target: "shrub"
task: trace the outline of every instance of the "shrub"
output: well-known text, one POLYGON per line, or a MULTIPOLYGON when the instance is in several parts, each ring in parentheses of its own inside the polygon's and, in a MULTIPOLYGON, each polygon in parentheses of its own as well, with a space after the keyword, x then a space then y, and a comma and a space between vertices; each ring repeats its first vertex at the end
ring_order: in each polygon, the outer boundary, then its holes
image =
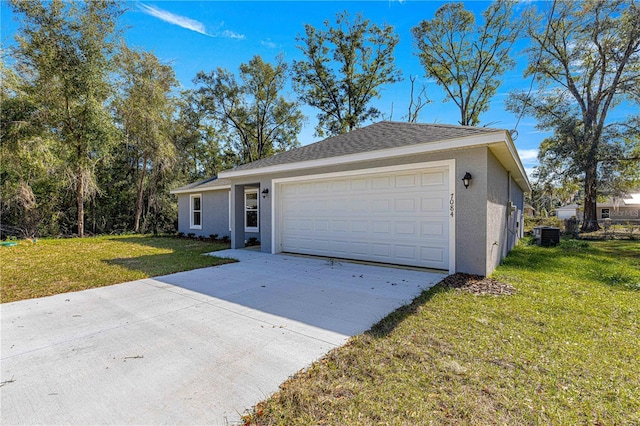
POLYGON ((191 232, 187 234, 187 237, 191 239, 195 238, 195 236, 196 234, 192 232, 191 232))
POLYGON ((231 236, 225 235, 224 235, 221 240, 223 243, 227 244, 231 242, 230 237, 231 236))
POLYGON ((529 233, 533 232, 533 228, 539 226, 545 226, 558 227, 562 230, 564 230, 564 221, 556 217, 540 218, 542 217, 524 217, 524 232, 529 233))
POLYGON ((183 232, 178 232, 177 234, 178 238, 183 238, 185 237, 185 233, 183 232))
POLYGON ((211 240, 212 241, 214 241, 218 239, 218 234, 210 234, 209 237, 211 240))

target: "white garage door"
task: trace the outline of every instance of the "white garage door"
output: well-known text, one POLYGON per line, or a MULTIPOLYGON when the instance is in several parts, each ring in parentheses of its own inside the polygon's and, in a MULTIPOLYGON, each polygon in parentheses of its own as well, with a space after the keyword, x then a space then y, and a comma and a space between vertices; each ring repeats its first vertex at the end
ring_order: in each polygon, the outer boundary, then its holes
POLYGON ((404 172, 382 173, 298 182, 283 183, 280 188, 280 251, 288 252, 443 269, 449 270, 449 239, 450 209, 449 172, 447 167, 404 172))

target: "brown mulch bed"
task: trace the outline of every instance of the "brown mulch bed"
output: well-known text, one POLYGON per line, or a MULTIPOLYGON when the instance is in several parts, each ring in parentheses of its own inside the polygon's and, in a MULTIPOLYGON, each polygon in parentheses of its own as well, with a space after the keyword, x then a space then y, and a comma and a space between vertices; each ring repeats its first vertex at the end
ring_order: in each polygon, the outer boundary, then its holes
POLYGON ((458 291, 471 293, 477 295, 510 295, 515 293, 516 289, 511 285, 502 283, 492 278, 487 278, 482 276, 462 273, 454 273, 456 274, 449 275, 437 284, 445 288, 452 288, 458 291))

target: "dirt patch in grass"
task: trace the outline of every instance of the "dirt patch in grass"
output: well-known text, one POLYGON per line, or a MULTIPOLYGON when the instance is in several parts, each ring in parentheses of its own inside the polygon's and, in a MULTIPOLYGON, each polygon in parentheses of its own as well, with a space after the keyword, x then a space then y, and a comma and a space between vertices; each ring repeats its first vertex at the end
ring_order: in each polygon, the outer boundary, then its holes
POLYGON ((495 279, 476 275, 461 273, 456 273, 448 276, 438 283, 437 285, 445 288, 451 288, 457 291, 469 293, 477 295, 510 295, 515 293, 516 289, 512 286, 501 282, 495 279))

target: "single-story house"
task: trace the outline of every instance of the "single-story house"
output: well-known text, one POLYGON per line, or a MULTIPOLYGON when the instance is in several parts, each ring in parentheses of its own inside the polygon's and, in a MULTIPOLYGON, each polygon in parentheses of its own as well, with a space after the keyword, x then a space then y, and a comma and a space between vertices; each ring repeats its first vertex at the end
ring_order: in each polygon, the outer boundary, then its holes
POLYGON ((628 198, 612 198, 603 203, 597 204, 597 214, 598 220, 610 219, 614 221, 622 222, 631 221, 636 221, 640 220, 640 193, 631 193, 628 198))
POLYGON ((351 132, 287 151, 222 172, 217 177, 172 190, 179 198, 179 230, 184 233, 230 235, 232 248, 242 248, 250 237, 260 240, 261 251, 271 253, 285 252, 428 268, 485 275, 490 274, 522 236, 524 193, 531 190, 524 168, 508 131, 488 128, 382 121, 351 132))
MULTIPOLYGON (((610 198, 604 202, 596 204, 597 218, 600 221, 610 219, 615 222, 635 222, 640 221, 640 193, 633 193, 625 198, 610 198)), ((574 216, 580 220, 582 219, 582 208, 576 204, 570 204, 556 209, 556 214, 559 219, 568 219, 574 216)))
POLYGON ((580 207, 576 204, 571 204, 557 208, 556 209, 556 217, 564 220, 569 219, 573 217, 580 219, 580 207))

